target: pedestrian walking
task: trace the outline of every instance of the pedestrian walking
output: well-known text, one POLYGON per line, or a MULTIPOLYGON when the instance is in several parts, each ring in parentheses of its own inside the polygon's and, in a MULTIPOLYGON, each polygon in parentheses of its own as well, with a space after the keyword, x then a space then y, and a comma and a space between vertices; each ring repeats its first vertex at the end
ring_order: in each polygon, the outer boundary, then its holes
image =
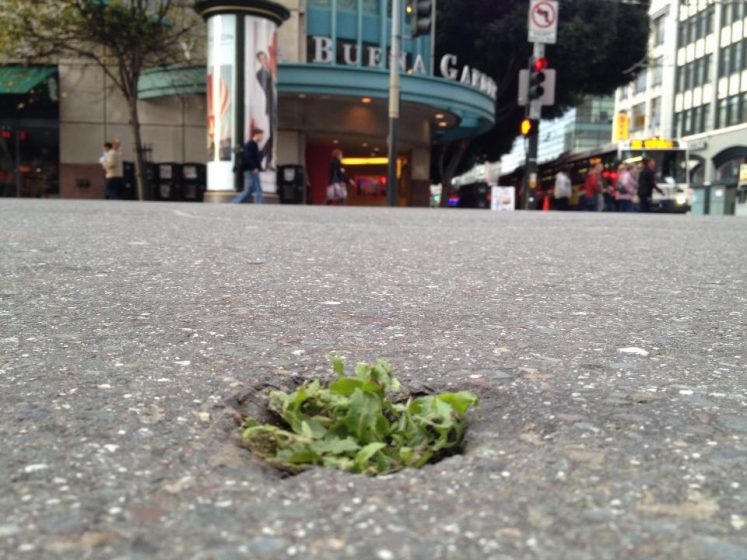
POLYGON ((242 165, 244 176, 244 189, 231 202, 236 204, 245 202, 251 195, 255 204, 263 204, 263 194, 260 177, 262 170, 262 157, 259 146, 264 136, 264 130, 257 128, 252 132, 251 139, 245 144, 242 156, 242 165))
POLYGON ((556 175, 553 195, 556 209, 562 211, 567 211, 569 207, 569 201, 572 195, 572 184, 569 176, 570 172, 570 168, 564 165, 556 175))
POLYGON ((602 179, 602 173, 603 167, 601 163, 596 163, 586 175, 584 186, 585 196, 584 203, 586 211, 599 211, 601 203, 602 179))
MULTIPOLYGON (((603 210, 605 212, 613 212, 617 210, 616 197, 616 182, 605 180, 603 172, 602 174, 602 182, 603 210)), ((618 168, 618 174, 620 169, 618 168)))
POLYGON ((339 200, 343 205, 347 198, 347 189, 346 185, 350 181, 342 164, 343 154, 341 150, 335 149, 332 153, 332 158, 330 168, 329 184, 327 188, 327 199, 326 204, 330 205, 339 200))
POLYGON ((656 162, 649 157, 644 160, 644 166, 639 175, 638 182, 639 212, 650 212, 650 202, 654 189, 662 195, 666 193, 657 186, 656 175, 656 162))
POLYGON ((632 164, 624 164, 618 178, 616 186, 616 192, 617 210, 620 212, 633 212, 633 201, 638 189, 638 183, 633 173, 634 169, 632 164))
POLYGON ((106 199, 111 200, 118 200, 122 198, 124 183, 124 179, 123 162, 121 150, 121 145, 120 140, 116 139, 109 143, 105 143, 105 152, 100 160, 105 172, 106 188, 106 199))

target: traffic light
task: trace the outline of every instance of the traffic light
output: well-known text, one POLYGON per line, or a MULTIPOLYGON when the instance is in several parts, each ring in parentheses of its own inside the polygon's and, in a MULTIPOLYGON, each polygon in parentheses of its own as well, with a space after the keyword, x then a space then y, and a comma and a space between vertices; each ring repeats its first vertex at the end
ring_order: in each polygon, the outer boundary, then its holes
POLYGON ((529 78, 529 83, 528 98, 530 102, 544 97, 545 91, 544 83, 546 79, 546 75, 545 70, 549 64, 545 57, 540 57, 533 60, 531 66, 529 78))
POLYGON ((536 134, 538 129, 538 119, 524 118, 520 124, 520 132, 522 136, 527 137, 531 136, 536 134))
POLYGON ((406 11, 410 16, 410 24, 412 32, 412 38, 431 34, 432 22, 432 15, 433 7, 432 0, 411 0, 406 7, 406 11))

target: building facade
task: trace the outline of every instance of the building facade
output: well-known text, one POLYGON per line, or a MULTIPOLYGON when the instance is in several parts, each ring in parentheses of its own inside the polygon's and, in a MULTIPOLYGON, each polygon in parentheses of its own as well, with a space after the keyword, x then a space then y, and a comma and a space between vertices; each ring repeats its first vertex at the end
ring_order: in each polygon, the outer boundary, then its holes
MULTIPOLYGON (((612 121, 615 103, 611 96, 587 97, 581 104, 555 119, 542 121, 539 128, 538 163, 544 163, 552 160, 564 153, 591 149, 608 143, 612 130, 612 121)), ((525 138, 519 137, 515 141, 511 152, 501 157, 500 174, 510 174, 517 168, 525 164, 525 138)))
MULTIPOLYGON (((324 203, 332 150, 339 149, 346 155, 346 170, 354 181, 348 202, 363 205, 385 205, 386 182, 388 63, 391 29, 390 4, 385 0, 280 0, 292 15, 278 30, 276 59, 278 111, 277 165, 303 165, 310 185, 309 202, 324 203)), ((398 200, 400 205, 427 205, 429 201, 430 150, 433 140, 465 138, 482 132, 493 126, 495 83, 469 63, 450 56, 434 60, 433 35, 403 40, 400 148, 398 159, 398 200)), ((62 197, 103 198, 103 178, 98 160, 103 142, 116 137, 122 139, 125 159, 134 159, 125 103, 96 67, 60 63, 47 69, 59 92, 49 102, 57 109, 44 117, 58 128, 57 146, 50 145, 50 152, 57 150, 57 161, 50 160, 48 168, 57 168, 57 178, 40 181, 58 186, 40 193, 26 189, 26 195, 58 194, 62 197)), ((198 40, 182 66, 148 71, 141 80, 139 95, 147 157, 152 162, 205 163, 207 152, 205 47, 198 40)), ((12 144, 0 139, 0 161, 7 184, 16 184, 9 169, 14 156, 12 144)), ((21 151, 21 184, 29 181, 27 156, 21 151)), ((19 128, 10 117, 0 116, 0 128, 19 128)), ((204 23, 196 18, 197 36, 205 36, 204 23)), ((410 36, 409 25, 404 24, 404 36, 410 36)), ((31 85, 19 98, 35 89, 31 85)), ((7 95, 0 84, 0 97, 7 95)))
POLYGON ((668 137, 686 140, 690 152, 691 184, 716 183, 732 184, 738 180, 740 165, 747 163, 747 3, 742 0, 704 0, 685 2, 669 0, 651 2, 652 30, 648 66, 635 82, 618 90, 616 97, 616 113, 629 115, 630 138, 668 137))

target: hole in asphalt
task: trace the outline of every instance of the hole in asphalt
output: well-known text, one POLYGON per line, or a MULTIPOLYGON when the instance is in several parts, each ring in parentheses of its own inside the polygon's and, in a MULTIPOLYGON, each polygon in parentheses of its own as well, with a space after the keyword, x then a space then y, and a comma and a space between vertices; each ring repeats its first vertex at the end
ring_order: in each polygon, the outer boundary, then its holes
MULTIPOLYGON (((307 465, 296 470, 259 456, 257 452, 274 455, 278 448, 272 448, 259 449, 255 440, 253 447, 242 436, 242 429, 247 419, 254 419, 258 425, 266 425, 285 431, 292 432, 291 428, 280 415, 269 408, 269 394, 273 391, 281 391, 286 394, 295 392, 310 381, 299 374, 279 377, 274 375, 265 375, 255 379, 243 390, 224 401, 231 418, 231 442, 243 449, 243 453, 257 464, 262 466, 262 470, 282 478, 287 478, 316 467, 335 467, 339 470, 351 472, 350 463, 347 467, 341 466, 334 457, 329 463, 307 465)), ((466 436, 469 425, 468 419, 461 419, 461 429, 451 428, 447 440, 450 446, 432 450, 417 468, 435 464, 450 457, 463 454, 467 440, 466 436)), ((409 399, 416 399, 433 396, 440 393, 427 384, 415 382, 404 388, 398 396, 388 395, 394 405, 405 405, 409 399)), ((436 417, 429 419, 429 424, 426 428, 428 437, 435 441, 439 436, 439 430, 446 431, 445 424, 458 423, 455 413, 452 419, 436 417)), ((376 466, 377 459, 370 459, 370 467, 362 472, 366 474, 390 474, 407 467, 401 466, 388 471, 383 467, 387 462, 381 462, 376 466)), ((423 450, 428 446, 413 450, 388 438, 388 451, 394 449, 395 458, 401 457, 399 447, 404 447, 403 456, 416 452, 424 456, 423 450)), ((400 417, 394 410, 384 408, 383 413, 389 425, 394 426, 400 417)), ((345 455, 352 463, 356 458, 358 452, 366 446, 356 442, 359 448, 345 455)), ((337 378, 332 374, 320 379, 321 386, 325 387, 337 378)), ((224 426, 229 427, 227 421, 224 426)))

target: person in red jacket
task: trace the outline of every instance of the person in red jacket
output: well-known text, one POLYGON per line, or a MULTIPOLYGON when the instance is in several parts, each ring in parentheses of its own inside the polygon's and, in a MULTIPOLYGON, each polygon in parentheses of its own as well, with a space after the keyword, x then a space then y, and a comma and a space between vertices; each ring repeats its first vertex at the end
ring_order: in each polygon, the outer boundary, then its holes
POLYGON ((600 163, 596 163, 588 173, 585 179, 584 192, 585 190, 585 209, 588 211, 600 211, 600 194, 602 190, 602 175, 603 165, 600 163))

